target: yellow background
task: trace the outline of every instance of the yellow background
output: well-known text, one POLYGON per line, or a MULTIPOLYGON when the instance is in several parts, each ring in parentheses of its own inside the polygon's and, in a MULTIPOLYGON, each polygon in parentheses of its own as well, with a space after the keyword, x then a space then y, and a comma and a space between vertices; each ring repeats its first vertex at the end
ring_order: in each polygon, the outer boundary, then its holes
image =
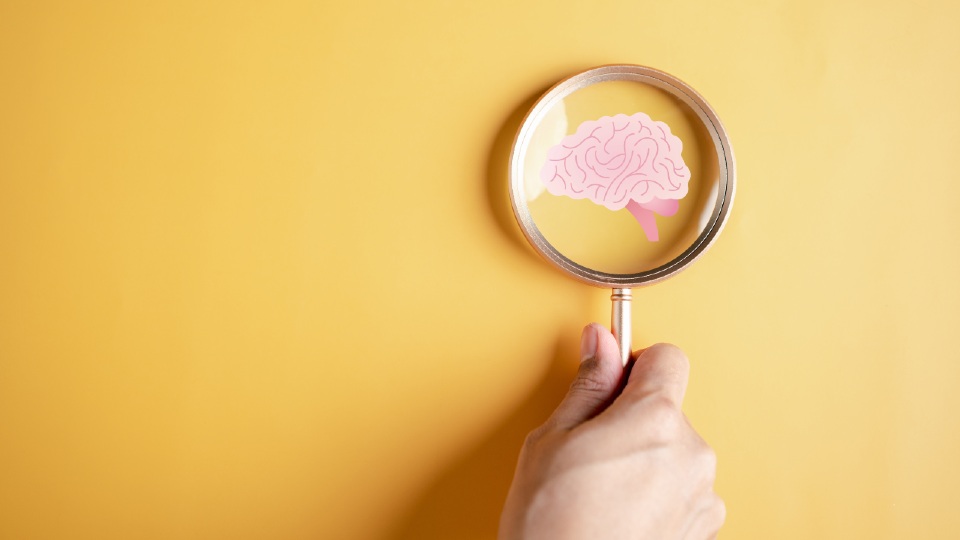
POLYGON ((538 93, 562 77, 604 62, 640 63, 673 73, 706 95, 730 131, 739 164, 739 189, 731 221, 713 249, 686 273, 634 295, 637 345, 670 340, 687 349, 694 367, 685 411, 719 455, 718 491, 728 503, 727 539, 881 538, 953 539, 960 536, 960 353, 960 179, 955 162, 960 142, 960 12, 955 2, 556 2, 127 2, 3 1, 0 9, 0 538, 244 539, 491 538, 520 440, 556 403, 573 373, 580 326, 607 317, 607 293, 570 280, 539 260, 523 245, 506 204, 505 153, 521 115, 538 93))

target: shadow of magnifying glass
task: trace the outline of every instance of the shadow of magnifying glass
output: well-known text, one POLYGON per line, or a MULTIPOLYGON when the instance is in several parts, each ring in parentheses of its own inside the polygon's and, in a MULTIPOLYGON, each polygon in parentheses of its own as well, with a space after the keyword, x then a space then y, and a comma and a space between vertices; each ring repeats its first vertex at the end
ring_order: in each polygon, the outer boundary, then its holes
POLYGON ((540 260, 539 256, 535 253, 517 225, 516 219, 511 206, 509 196, 509 162, 515 137, 527 113, 549 87, 544 87, 530 95, 514 108, 494 138, 488 156, 486 175, 486 187, 489 209, 499 229, 515 248, 530 256, 532 260, 540 260))
MULTIPOLYGON (((545 420, 561 400, 578 366, 579 328, 561 328, 551 359, 530 359, 547 364, 545 372, 530 395, 494 429, 488 433, 471 449, 446 466, 412 504, 404 518, 390 534, 389 538, 416 540, 447 540, 453 538, 494 538, 497 533, 500 512, 513 474, 520 448, 527 434, 545 420)), ((512 246, 521 252, 546 273, 561 277, 541 261, 539 255, 532 249, 520 230, 510 204, 508 172, 510 155, 516 134, 528 111, 547 88, 532 93, 512 110, 496 134, 490 147, 486 173, 486 194, 490 212, 497 226, 512 246)), ((585 298, 590 291, 584 289, 585 298)))

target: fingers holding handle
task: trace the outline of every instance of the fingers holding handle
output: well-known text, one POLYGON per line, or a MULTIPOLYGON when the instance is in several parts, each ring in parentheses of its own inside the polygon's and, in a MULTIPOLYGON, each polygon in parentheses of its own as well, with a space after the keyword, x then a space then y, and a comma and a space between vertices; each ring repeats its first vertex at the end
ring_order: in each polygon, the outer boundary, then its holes
POLYGON ((685 353, 675 345, 661 343, 648 347, 639 354, 633 366, 623 394, 634 400, 639 400, 652 395, 658 395, 666 399, 679 410, 681 408, 688 382, 690 368, 689 361, 685 353))
POLYGON ((552 416, 550 423, 561 429, 569 430, 602 412, 614 397, 619 389, 624 369, 620 359, 618 344, 611 333, 596 322, 584 327, 581 338, 581 361, 578 372, 567 394, 552 416))

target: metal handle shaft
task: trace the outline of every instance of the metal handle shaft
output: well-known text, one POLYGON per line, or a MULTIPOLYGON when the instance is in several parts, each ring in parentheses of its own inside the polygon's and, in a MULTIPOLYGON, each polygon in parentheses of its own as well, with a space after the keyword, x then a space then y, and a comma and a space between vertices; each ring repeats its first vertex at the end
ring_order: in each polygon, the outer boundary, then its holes
POLYGON ((631 333, 631 309, 632 291, 628 288, 617 288, 612 291, 611 296, 612 304, 611 329, 618 343, 622 362, 625 366, 630 359, 632 338, 631 333))

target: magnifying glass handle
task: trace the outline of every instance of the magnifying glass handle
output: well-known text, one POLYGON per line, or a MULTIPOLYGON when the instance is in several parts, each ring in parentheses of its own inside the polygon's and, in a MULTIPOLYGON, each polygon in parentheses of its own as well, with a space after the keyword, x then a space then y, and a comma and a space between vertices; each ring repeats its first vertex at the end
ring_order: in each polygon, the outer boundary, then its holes
POLYGON ((611 329, 617 341, 623 365, 625 366, 630 358, 632 337, 631 334, 631 309, 632 291, 628 288, 616 288, 612 290, 611 298, 612 302, 611 323, 611 329))

